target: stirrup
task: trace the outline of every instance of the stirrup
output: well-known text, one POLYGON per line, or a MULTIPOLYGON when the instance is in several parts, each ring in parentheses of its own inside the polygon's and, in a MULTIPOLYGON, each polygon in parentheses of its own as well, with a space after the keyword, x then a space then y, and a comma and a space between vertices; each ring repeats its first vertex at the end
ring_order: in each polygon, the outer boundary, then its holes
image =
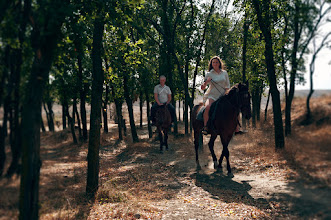
POLYGON ((208 133, 208 127, 206 126, 204 126, 201 132, 202 134, 207 135, 208 133))

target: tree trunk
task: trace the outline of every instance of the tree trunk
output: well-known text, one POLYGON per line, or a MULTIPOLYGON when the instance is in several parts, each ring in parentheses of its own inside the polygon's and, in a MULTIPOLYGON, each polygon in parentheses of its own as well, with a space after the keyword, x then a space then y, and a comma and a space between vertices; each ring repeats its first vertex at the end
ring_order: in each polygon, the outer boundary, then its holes
MULTIPOLYGON (((88 84, 83 82, 83 66, 82 64, 84 53, 82 46, 79 40, 76 39, 75 41, 75 45, 77 50, 77 54, 78 72, 78 85, 80 97, 80 107, 81 121, 83 133, 83 141, 87 141, 88 137, 87 127, 86 106, 86 95, 88 87, 87 85, 88 84)), ((80 124, 79 127, 81 126, 80 124)))
MULTIPOLYGON (((112 95, 114 98, 115 105, 116 111, 117 120, 118 128, 118 136, 119 140, 123 140, 122 129, 122 104, 118 98, 116 98, 115 91, 115 90, 112 84, 111 85, 110 84, 111 88, 112 95)), ((115 120, 116 122, 116 119, 115 120)))
POLYGON ((147 116, 147 120, 148 130, 149 138, 152 138, 153 135, 151 126, 150 121, 150 106, 149 93, 147 88, 145 88, 145 95, 146 99, 147 113, 146 111, 147 116))
POLYGON ((49 129, 49 131, 53 131, 52 132, 55 130, 54 125, 54 114, 52 110, 52 103, 51 101, 47 101, 47 106, 46 108, 46 103, 43 103, 43 105, 46 115, 48 125, 49 129))
POLYGON ((140 107, 139 105, 140 109, 140 128, 142 128, 143 124, 143 93, 141 89, 140 92, 140 97, 139 99, 140 103, 139 101, 140 107))
POLYGON ((292 66, 290 74, 290 89, 288 94, 284 94, 288 97, 286 98, 285 117, 285 136, 290 135, 291 133, 291 108, 295 90, 295 79, 296 79, 298 63, 297 56, 298 49, 300 37, 299 23, 300 9, 297 1, 295 1, 294 23, 294 36, 293 47, 291 57, 291 66, 292 66))
POLYGON ((73 115, 76 115, 78 127, 79 135, 79 140, 82 140, 83 138, 81 128, 81 121, 79 115, 79 113, 77 107, 77 103, 76 100, 73 104, 73 111, 74 109, 73 115))
POLYGON ((63 129, 64 131, 67 127, 67 120, 66 122, 67 116, 66 118, 67 113, 66 115, 67 110, 66 108, 67 106, 65 102, 63 102, 62 105, 62 121, 63 129))
POLYGON ((129 116, 130 125, 131 129, 131 133, 133 141, 134 142, 138 142, 138 137, 134 120, 133 108, 132 99, 131 99, 129 90, 128 85, 128 77, 126 73, 123 74, 124 86, 124 96, 127 104, 129 116))
POLYGON ((19 219, 38 219, 38 210, 40 205, 38 200, 39 192, 39 182, 41 162, 40 153, 40 140, 41 108, 43 92, 46 83, 49 79, 48 75, 51 67, 53 56, 57 43, 63 18, 57 16, 57 23, 48 22, 52 24, 46 27, 50 28, 42 31, 38 27, 34 26, 33 33, 31 36, 35 51, 36 51, 31 70, 31 74, 29 78, 25 93, 25 99, 23 103, 21 134, 22 132, 22 171, 20 189, 20 199, 19 208, 20 212, 19 219))
POLYGON ((274 120, 275 144, 276 149, 284 148, 285 143, 284 140, 283 128, 279 92, 277 88, 277 84, 275 72, 275 65, 274 61, 273 48, 271 32, 269 12, 270 10, 269 6, 271 0, 261 3, 265 6, 261 9, 260 1, 256 0, 253 0, 254 7, 258 18, 258 22, 265 39, 265 53, 267 69, 268 77, 270 85, 270 89, 272 97, 273 108, 274 120), (262 18, 262 10, 263 12, 264 16, 262 18))
MULTIPOLYGON (((246 81, 246 60, 247 42, 248 30, 249 26, 249 22, 247 20, 247 16, 245 11, 245 16, 243 30, 243 35, 244 39, 243 46, 243 53, 242 57, 243 61, 242 78, 243 81, 241 82, 245 83, 246 81)), ((246 121, 245 117, 242 117, 242 124, 243 130, 246 130, 246 121)), ((253 127, 256 127, 255 119, 256 113, 256 108, 254 109, 253 107, 253 118, 254 122, 253 123, 253 127), (255 109, 255 113, 254 111, 255 109)))
POLYGON ((108 125, 107 110, 108 110, 107 107, 109 100, 109 86, 107 83, 106 88, 105 95, 105 99, 103 103, 103 109, 102 113, 103 111, 104 132, 107 133, 108 133, 108 125))
POLYGON ((103 85, 104 77, 102 67, 101 50, 102 52, 102 42, 104 26, 104 17, 103 13, 98 13, 94 21, 93 41, 92 58, 93 67, 92 78, 92 88, 91 105, 90 128, 88 150, 88 157, 87 155, 88 163, 86 193, 90 198, 94 198, 95 194, 98 189, 99 165, 99 158, 100 136, 100 132, 101 114, 100 110, 102 106, 102 101, 103 85))
POLYGON ((265 122, 267 119, 267 114, 269 102, 271 93, 270 92, 270 88, 268 92, 268 97, 266 102, 265 111, 265 122))
MULTIPOLYGON (((12 75, 10 75, 8 80, 7 89, 7 95, 4 101, 4 113, 2 121, 2 126, 0 130, 0 176, 1 176, 4 170, 5 161, 6 159, 5 146, 5 139, 7 135, 7 126, 8 116, 10 109, 10 96, 12 89, 13 85, 12 84, 13 79, 12 75)), ((11 60, 10 57, 11 57, 10 52, 10 48, 8 45, 5 50, 4 63, 3 79, 5 78, 4 76, 8 76, 9 72, 9 68, 11 60)), ((0 88, 1 90, 5 90, 2 88, 0 88)), ((3 96, 2 92, 0 95, 3 96)))

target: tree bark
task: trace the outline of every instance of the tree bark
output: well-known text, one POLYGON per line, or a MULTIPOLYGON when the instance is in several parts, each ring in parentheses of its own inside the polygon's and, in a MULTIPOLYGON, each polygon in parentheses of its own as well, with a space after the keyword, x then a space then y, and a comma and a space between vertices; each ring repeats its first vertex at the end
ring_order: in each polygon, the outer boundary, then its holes
POLYGON ((133 108, 132 99, 131 99, 129 90, 128 85, 128 77, 126 73, 123 74, 124 86, 124 96, 127 104, 129 116, 130 125, 131 129, 131 133, 133 141, 134 142, 138 142, 138 137, 134 120, 133 108))
POLYGON ((48 29, 41 31, 38 26, 34 26, 33 32, 31 36, 35 51, 35 55, 31 70, 31 74, 29 78, 24 100, 22 114, 22 127, 21 131, 22 135, 22 170, 20 190, 20 199, 19 208, 20 212, 19 219, 38 219, 38 215, 39 203, 38 199, 39 193, 39 182, 41 162, 40 153, 40 125, 42 97, 45 85, 48 80, 48 77, 52 62, 54 53, 57 43, 63 18, 57 16, 57 22, 47 27, 48 29))
POLYGON ((103 118, 104 132, 107 133, 108 133, 108 123, 107 112, 108 108, 107 108, 109 100, 109 86, 107 83, 106 87, 105 96, 105 100, 103 102, 103 118))
POLYGON ((258 22, 261 30, 264 36, 265 44, 265 53, 267 69, 268 77, 270 85, 270 89, 272 97, 273 108, 274 120, 275 144, 276 149, 284 148, 285 144, 284 139, 282 119, 280 101, 280 96, 277 87, 276 77, 275 72, 275 65, 274 60, 272 39, 271 32, 269 10, 270 12, 270 0, 266 1, 263 1, 263 7, 261 10, 260 0, 252 0, 258 18, 258 22), (262 17, 262 10, 264 15, 262 17))
POLYGON ((99 156, 100 138, 100 134, 101 114, 100 110, 102 106, 102 100, 103 86, 104 76, 102 68, 102 61, 101 56, 102 46, 102 42, 104 26, 104 17, 103 13, 98 13, 94 21, 92 59, 93 64, 92 81, 91 111, 90 122, 90 128, 88 150, 88 157, 87 155, 88 163, 86 193, 90 198, 94 198, 95 194, 98 189, 99 167, 99 156))
POLYGON ((142 128, 143 124, 143 93, 141 89, 140 91, 140 95, 139 102, 140 100, 139 104, 141 105, 139 105, 140 109, 140 128, 142 128))
POLYGON ((147 110, 146 115, 147 113, 147 120, 148 130, 149 138, 152 138, 153 135, 151 126, 150 121, 150 102, 148 89, 145 86, 145 94, 146 100, 147 110))

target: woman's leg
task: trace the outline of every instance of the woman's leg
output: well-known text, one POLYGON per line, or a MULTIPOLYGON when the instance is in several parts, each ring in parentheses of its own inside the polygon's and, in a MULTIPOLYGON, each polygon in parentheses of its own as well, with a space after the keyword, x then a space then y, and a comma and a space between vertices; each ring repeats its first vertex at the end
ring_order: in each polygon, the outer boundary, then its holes
POLYGON ((215 101, 214 100, 209 98, 205 103, 206 109, 205 107, 205 111, 203 115, 204 123, 204 127, 206 127, 209 117, 209 112, 211 104, 215 101))

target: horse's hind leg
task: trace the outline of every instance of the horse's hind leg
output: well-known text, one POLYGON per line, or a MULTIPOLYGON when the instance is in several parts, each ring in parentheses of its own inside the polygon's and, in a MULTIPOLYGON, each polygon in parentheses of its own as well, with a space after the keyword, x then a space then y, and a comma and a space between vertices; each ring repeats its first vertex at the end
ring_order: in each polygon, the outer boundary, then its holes
POLYGON ((217 137, 217 135, 212 134, 210 139, 209 143, 208 143, 211 154, 213 159, 214 165, 214 169, 217 169, 217 160, 214 150, 214 144, 215 140, 217 137))
POLYGON ((196 157, 196 162, 197 170, 201 170, 201 167, 199 163, 198 151, 199 149, 200 138, 203 138, 201 134, 201 137, 200 134, 199 129, 195 129, 197 130, 194 130, 194 142, 196 157))
POLYGON ((166 150, 168 150, 168 144, 167 139, 168 141, 168 130, 164 130, 164 145, 166 146, 166 150))
POLYGON ((161 129, 158 130, 159 134, 160 148, 161 153, 163 150, 163 143, 164 145, 163 141, 163 137, 161 129))

